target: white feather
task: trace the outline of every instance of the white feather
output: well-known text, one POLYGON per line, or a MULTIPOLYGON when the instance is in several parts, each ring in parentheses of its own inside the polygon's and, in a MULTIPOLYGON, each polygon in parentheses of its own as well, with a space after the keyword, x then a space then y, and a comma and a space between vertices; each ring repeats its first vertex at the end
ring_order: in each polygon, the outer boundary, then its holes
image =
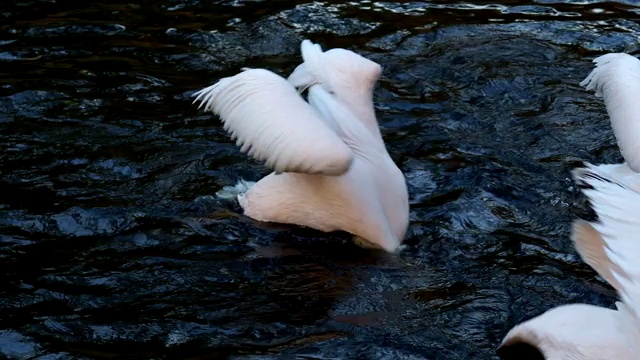
POLYGON ((200 106, 219 115, 224 124, 224 129, 228 131, 243 151, 258 160, 264 161, 277 172, 293 172, 328 175, 340 175, 348 171, 353 160, 353 154, 331 128, 335 126, 321 117, 296 91, 285 79, 267 70, 261 69, 249 69, 232 77, 224 78, 215 84, 195 93, 194 103, 200 101, 200 106))
POLYGON ((287 79, 291 84, 302 92, 312 85, 318 83, 321 79, 317 74, 321 67, 318 63, 321 59, 323 52, 319 44, 314 44, 308 40, 303 40, 301 44, 301 51, 304 62, 296 67, 293 73, 287 79))
POLYGON ((640 172, 640 60, 630 55, 622 53, 610 53, 599 57, 594 60, 596 66, 586 79, 580 83, 588 90, 595 90, 596 96, 603 96, 605 105, 610 118, 611 124, 621 152, 629 167, 636 172, 640 172))
POLYGON ((573 177, 577 184, 584 187, 583 192, 589 199, 598 217, 598 222, 574 221, 571 238, 581 258, 617 290, 622 301, 616 304, 618 311, 581 304, 564 305, 550 310, 511 329, 505 337, 501 346, 524 342, 539 348, 548 360, 563 359, 596 360, 614 359, 627 360, 638 359, 640 352, 640 175, 640 77, 640 61, 629 54, 613 53, 595 58, 596 67, 581 84, 589 90, 595 90, 596 96, 602 96, 619 146, 626 163, 596 166, 589 164, 573 171, 573 177))
POLYGON ((606 360, 610 359, 635 360, 640 352, 640 236, 640 175, 632 171, 624 164, 595 166, 588 163, 584 168, 574 169, 573 174, 575 182, 584 187, 583 192, 588 198, 598 217, 598 222, 574 221, 571 238, 581 258, 617 290, 622 301, 617 303, 617 311, 585 304, 575 304, 559 306, 514 327, 505 337, 501 346, 508 346, 518 343, 529 343, 542 351, 546 359, 606 360))
POLYGON ((640 174, 617 178, 609 177, 596 166, 589 165, 585 168, 574 170, 575 181, 591 187, 583 191, 590 201, 599 219, 599 223, 592 224, 593 228, 597 230, 602 240, 603 251, 596 254, 592 252, 593 247, 588 244, 581 239, 576 239, 576 248, 583 258, 591 259, 586 262, 606 278, 605 274, 611 274, 615 280, 609 282, 616 288, 622 299, 626 310, 631 317, 630 322, 633 326, 636 341, 640 341, 640 286, 640 193, 637 189, 640 174))
POLYGON ((339 48, 333 49, 323 52, 321 47, 308 40, 304 40, 301 45, 301 51, 304 62, 295 69, 288 79, 291 84, 302 91, 314 84, 322 84, 328 92, 336 96, 374 136, 378 145, 384 147, 374 110, 372 98, 373 89, 381 74, 382 69, 380 65, 352 51, 339 48))

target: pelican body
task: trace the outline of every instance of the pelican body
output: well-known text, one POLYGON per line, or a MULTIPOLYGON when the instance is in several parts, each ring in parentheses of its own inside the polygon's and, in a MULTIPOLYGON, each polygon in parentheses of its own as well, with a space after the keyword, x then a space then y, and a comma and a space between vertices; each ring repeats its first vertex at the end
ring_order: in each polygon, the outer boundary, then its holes
POLYGON ((409 210, 406 182, 403 174, 389 155, 382 139, 374 111, 372 97, 373 89, 381 73, 380 65, 348 50, 334 49, 325 52, 317 45, 305 39, 301 46, 303 61, 287 80, 266 69, 247 69, 232 77, 225 78, 193 95, 203 108, 218 115, 243 152, 271 167, 274 171, 257 182, 237 198, 245 215, 259 221, 301 225, 327 232, 341 230, 354 234, 359 245, 395 252, 403 241, 408 226, 409 210), (299 93, 308 89, 308 103, 299 93))

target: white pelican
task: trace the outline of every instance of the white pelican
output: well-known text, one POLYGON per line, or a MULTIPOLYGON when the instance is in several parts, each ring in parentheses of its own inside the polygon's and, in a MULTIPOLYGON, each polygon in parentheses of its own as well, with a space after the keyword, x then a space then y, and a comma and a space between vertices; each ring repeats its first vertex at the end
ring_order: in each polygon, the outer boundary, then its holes
POLYGON ((563 305, 550 310, 511 329, 502 342, 501 348, 523 343, 533 346, 540 350, 547 360, 599 360, 612 359, 625 360, 640 359, 640 261, 640 164, 640 61, 634 57, 624 53, 612 53, 595 58, 596 67, 581 84, 589 90, 596 89, 596 96, 603 96, 618 145, 626 162, 622 164, 589 166, 574 170, 573 176, 577 184, 588 187, 582 190, 589 199, 600 221, 592 223, 580 220, 574 222, 572 230, 572 240, 582 259, 595 270, 612 286, 616 289, 622 300, 616 303, 617 311, 585 304, 563 305))
POLYGON ((246 69, 237 75, 222 79, 215 84, 197 92, 195 101, 220 117, 224 126, 244 152, 275 170, 237 197, 245 215, 259 221, 296 224, 327 232, 339 230, 346 231, 356 236, 355 241, 362 246, 378 248, 394 253, 399 247, 407 231, 409 210, 407 189, 404 176, 388 154, 379 130, 373 107, 372 92, 382 70, 378 64, 348 50, 338 49, 323 52, 319 46, 305 40, 301 45, 304 61, 290 76, 289 81, 265 69, 246 69), (308 104, 298 93, 297 88, 308 89, 308 104))
POLYGON ((640 60, 628 54, 622 53, 608 53, 593 60, 596 66, 586 79, 580 83, 588 90, 595 90, 596 96, 602 96, 609 116, 613 131, 622 155, 627 163, 616 165, 609 165, 603 169, 615 176, 622 176, 640 172, 640 60))
POLYGON ((600 221, 591 223, 579 219, 574 222, 572 230, 572 240, 582 259, 595 270, 617 290, 622 300, 616 303, 617 311, 605 308, 583 304, 563 305, 550 310, 511 329, 503 340, 501 347, 525 343, 533 346, 541 351, 547 360, 637 360, 640 356, 640 261, 640 174, 619 178, 612 178, 598 166, 588 165, 587 167, 574 170, 573 175, 577 183, 587 187, 583 191, 590 201, 600 221))

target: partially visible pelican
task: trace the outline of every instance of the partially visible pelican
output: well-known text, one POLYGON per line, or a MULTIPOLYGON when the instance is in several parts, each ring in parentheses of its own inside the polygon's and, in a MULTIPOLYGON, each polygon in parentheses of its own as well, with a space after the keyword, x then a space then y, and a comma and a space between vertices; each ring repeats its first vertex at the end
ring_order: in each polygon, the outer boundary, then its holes
POLYGON ((579 83, 588 90, 595 90, 595 95, 603 98, 609 116, 613 131, 622 155, 627 163, 618 165, 609 165, 605 170, 613 175, 626 176, 640 171, 640 60, 628 54, 622 53, 608 53, 593 60, 596 66, 585 80, 579 83))
POLYGON ((246 215, 258 221, 296 224, 327 232, 339 230, 346 231, 356 236, 356 242, 362 246, 380 248, 394 253, 403 241, 408 225, 409 208, 407 187, 403 174, 389 156, 379 131, 372 100, 373 89, 381 73, 380 65, 348 50, 336 49, 325 52, 317 45, 305 40, 301 46, 304 62, 298 66, 287 80, 265 69, 246 69, 237 75, 226 78, 194 94, 201 107, 218 115, 241 150, 254 158, 264 162, 275 171, 263 178, 237 198, 246 215), (300 95, 298 91, 308 90, 308 104, 300 95))
POLYGON ((640 174, 617 179, 611 177, 598 166, 590 165, 573 171, 575 182, 586 187, 583 191, 597 214, 599 221, 591 223, 581 220, 574 221, 571 238, 582 259, 595 270, 616 289, 623 301, 616 303, 616 310, 583 304, 563 305, 550 310, 511 329, 503 340, 501 347, 524 343, 534 346, 542 352, 546 360, 637 360, 640 356, 640 261, 640 174))
POLYGON ((595 270, 612 286, 616 289, 622 301, 616 303, 617 311, 585 304, 563 305, 550 310, 511 329, 502 342, 501 348, 523 343, 534 346, 542 352, 546 360, 632 360, 640 359, 640 172, 640 95, 640 61, 634 57, 624 53, 612 53, 595 58, 596 67, 581 84, 589 90, 595 89, 597 96, 602 96, 621 152, 626 162, 622 164, 590 165, 573 171, 573 176, 577 184, 585 187, 582 191, 589 199, 600 221, 591 223, 580 220, 574 221, 571 238, 582 259, 595 270))

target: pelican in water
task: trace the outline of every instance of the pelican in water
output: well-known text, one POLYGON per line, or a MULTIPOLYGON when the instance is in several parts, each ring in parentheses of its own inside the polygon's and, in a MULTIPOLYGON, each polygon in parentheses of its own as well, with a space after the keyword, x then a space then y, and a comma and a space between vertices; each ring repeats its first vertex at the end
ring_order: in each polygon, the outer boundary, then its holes
POLYGON ((349 50, 335 49, 324 52, 320 46, 305 39, 301 45, 303 61, 286 80, 266 69, 245 69, 237 75, 226 78, 194 94, 201 107, 218 115, 229 133, 241 150, 253 158, 266 163, 273 171, 237 197, 245 215, 259 221, 294 224, 328 232, 340 230, 352 233, 358 245, 396 252, 403 240, 408 226, 409 208, 406 182, 403 174, 388 154, 378 126, 373 105, 373 89, 381 74, 381 66, 349 50), (308 102, 299 94, 308 89, 308 102))
POLYGON ((616 310, 583 304, 563 305, 550 310, 511 329, 500 345, 501 349, 520 344, 528 344, 538 349, 547 360, 603 360, 607 359, 630 360, 640 359, 640 253, 640 144, 640 61, 634 57, 626 54, 612 53, 595 58, 596 67, 581 84, 589 90, 595 89, 597 96, 603 96, 613 130, 626 163, 610 165, 590 165, 573 171, 574 179, 588 198, 600 221, 590 223, 579 219, 573 223, 571 238, 578 253, 584 261, 600 274, 618 293, 622 301, 616 303, 616 310))
POLYGON ((506 347, 524 343, 537 348, 547 360, 637 360, 640 355, 640 264, 638 260, 640 254, 640 174, 616 179, 592 164, 574 171, 573 176, 577 183, 587 187, 583 190, 597 214, 599 221, 591 223, 581 220, 574 220, 571 237, 577 251, 583 260, 595 270, 612 286, 616 289, 622 301, 616 303, 616 310, 584 304, 563 305, 552 309, 539 316, 518 325, 509 331, 500 347, 506 347))

